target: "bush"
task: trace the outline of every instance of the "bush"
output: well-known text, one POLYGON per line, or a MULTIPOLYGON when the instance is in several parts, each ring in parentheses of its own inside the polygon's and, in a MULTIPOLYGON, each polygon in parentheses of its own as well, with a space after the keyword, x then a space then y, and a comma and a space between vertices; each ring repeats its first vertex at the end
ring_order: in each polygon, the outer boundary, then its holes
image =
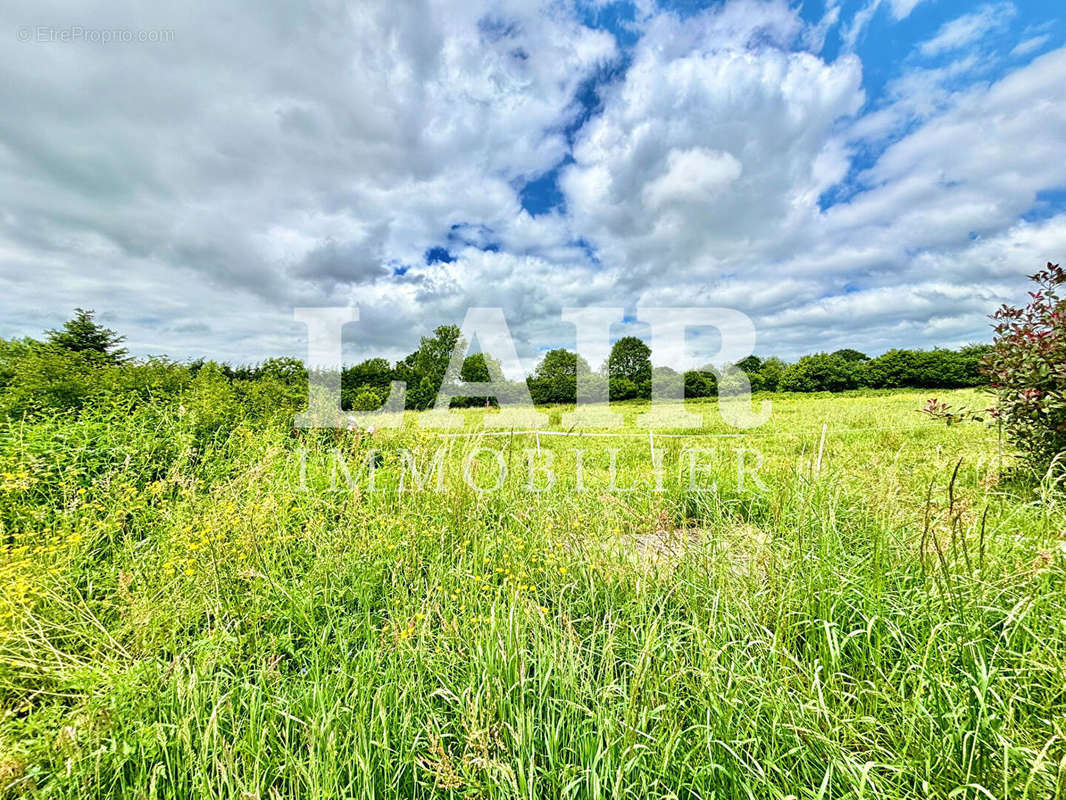
POLYGON ((12 360, 8 366, 7 386, 0 401, 0 414, 12 417, 77 409, 92 402, 98 402, 108 395, 116 371, 121 368, 111 366, 107 358, 93 351, 72 351, 38 343, 25 349, 17 360, 12 360))
POLYGON ((381 407, 384 401, 374 390, 368 386, 363 386, 355 395, 352 401, 351 408, 355 411, 374 411, 381 407))
POLYGON ((702 398, 715 397, 717 393, 717 376, 708 368, 703 370, 692 370, 684 372, 684 390, 686 398, 702 398))
POLYGON ((778 387, 781 391, 806 392, 826 391, 835 392, 858 387, 856 363, 835 354, 820 353, 815 355, 805 356, 787 368, 781 377, 778 387))
POLYGON ((760 389, 768 391, 777 391, 787 367, 781 359, 774 357, 770 357, 763 362, 759 370, 760 382, 760 389))
POLYGON ((1040 289, 1030 293, 1030 302, 1024 307, 1002 306, 994 315, 995 342, 986 360, 986 368, 991 378, 991 387, 998 400, 997 414, 1003 421, 1005 429, 1013 443, 1031 458, 1035 467, 1045 469, 1057 455, 1066 451, 1066 301, 1058 296, 1059 287, 1066 283, 1066 271, 1049 262, 1044 270, 1030 276, 1040 289))
POLYGON ((187 416, 187 423, 198 437, 205 439, 219 433, 228 433, 236 424, 241 415, 236 391, 219 364, 207 361, 197 372, 184 398, 184 405, 187 416))
POLYGON ((638 398, 639 393, 639 387, 632 381, 623 377, 611 377, 609 380, 609 396, 611 400, 625 400, 638 398))

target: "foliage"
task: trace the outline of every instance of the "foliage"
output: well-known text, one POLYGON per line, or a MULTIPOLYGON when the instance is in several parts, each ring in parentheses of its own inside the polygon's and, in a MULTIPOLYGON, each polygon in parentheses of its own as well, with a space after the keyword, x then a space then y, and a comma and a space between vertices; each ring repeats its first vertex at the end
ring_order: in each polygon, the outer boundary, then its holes
POLYGON ((708 398, 717 396, 717 376, 710 368, 703 370, 691 370, 684 373, 683 377, 685 398, 708 398))
MULTIPOLYGON (((491 381, 490 362, 497 376, 502 375, 500 362, 482 352, 466 355, 461 368, 459 377, 462 382, 477 383, 487 383, 491 381)), ((452 399, 450 405, 454 407, 479 407, 488 404, 492 406, 498 406, 498 399, 484 396, 474 396, 472 397, 457 397, 452 399)), ((504 390, 504 398, 505 402, 513 400, 513 393, 508 385, 504 390)))
POLYGON ((18 363, 27 356, 32 348, 41 344, 29 338, 9 340, 0 339, 0 391, 8 386, 16 375, 18 363))
POLYGON ((586 360, 577 354, 562 348, 547 351, 527 381, 533 402, 537 404, 562 403, 572 403, 576 401, 577 374, 579 365, 582 374, 580 378, 584 396, 596 400, 605 400, 607 395, 607 383, 605 377, 592 372, 586 360))
POLYGON ((432 407, 445 377, 451 354, 460 339, 460 328, 454 325, 443 325, 436 328, 432 337, 422 337, 418 349, 396 365, 395 380, 403 381, 407 384, 406 408, 420 410, 432 407))
POLYGON ((95 321, 93 311, 76 307, 74 317, 67 321, 60 330, 50 330, 46 332, 49 344, 63 350, 96 354, 102 359, 113 364, 120 364, 125 358, 128 352, 119 346, 126 339, 113 330, 105 327, 95 321))
POLYGON ((261 363, 248 378, 255 380, 264 378, 278 381, 288 386, 305 386, 307 381, 307 371, 303 363, 297 359, 285 357, 278 357, 269 359, 261 363))
POLYGON ((632 381, 624 377, 612 377, 609 378, 609 398, 613 401, 620 401, 634 399, 640 396, 640 386, 632 381))
POLYGON ((983 416, 964 407, 955 408, 950 404, 937 398, 930 398, 919 411, 934 419, 941 420, 950 425, 965 421, 982 422, 983 416))
POLYGON ((840 358, 849 363, 854 363, 868 361, 869 357, 865 354, 857 350, 849 348, 844 348, 833 352, 831 355, 840 358))
POLYGON ((381 407, 384 402, 383 398, 377 394, 375 390, 369 386, 364 385, 360 387, 351 402, 350 409, 357 411, 374 411, 381 407))
POLYGON ((858 374, 853 362, 834 354, 820 353, 803 357, 786 369, 780 379, 779 387, 782 391, 805 392, 827 391, 834 392, 856 388, 859 384, 858 374))
POLYGON ((784 361, 776 357, 770 357, 763 361, 756 376, 751 376, 753 390, 761 390, 773 392, 778 390, 787 367, 784 361))
POLYGON ((611 350, 606 366, 606 373, 612 381, 611 398, 615 399, 613 380, 621 379, 636 387, 638 392, 646 384, 650 385, 652 367, 650 358, 651 350, 640 338, 627 336, 616 341, 611 350))
POLYGON ((6 389, 0 397, 0 413, 12 417, 76 409, 105 398, 112 388, 117 369, 106 356, 91 350, 75 351, 41 345, 26 348, 11 365, 6 389))
POLYGON ((345 369, 342 373, 342 405, 346 408, 367 411, 381 407, 390 390, 391 382, 394 378, 394 371, 386 358, 372 358, 345 369), (364 401, 369 403, 369 394, 363 391, 367 390, 381 401, 372 408, 358 408, 354 401, 359 394, 364 394, 364 401))
MULTIPOLYGON (((180 397, 206 367, 212 375, 196 385, 199 394, 210 384, 216 393, 224 394, 222 381, 229 382, 234 402, 250 404, 249 412, 258 419, 279 412, 273 398, 275 390, 286 398, 280 407, 307 405, 307 370, 297 358, 274 358, 252 366, 221 364, 200 360, 181 364, 162 358, 130 360, 116 346, 123 338, 93 322, 92 312, 82 311, 61 331, 51 331, 51 341, 0 340, 0 415, 10 417, 79 409, 88 404, 104 402, 130 403, 180 397)), ((719 374, 711 367, 679 374, 664 366, 653 372, 670 385, 669 395, 697 399, 736 393, 741 370, 747 377, 752 391, 837 391, 856 388, 948 388, 978 386, 986 382, 979 368, 990 346, 973 345, 957 350, 892 350, 871 360, 853 349, 804 357, 791 366, 774 357, 750 356, 719 374)), ((611 376, 589 371, 586 361, 562 348, 549 351, 526 380, 527 389, 536 404, 575 402, 575 371, 581 363, 583 395, 595 401, 613 400, 649 399, 652 391, 650 348, 633 336, 616 342, 605 369, 613 362, 621 374, 611 376)), ((342 407, 349 409, 379 408, 389 395, 393 380, 407 383, 406 408, 425 409, 435 402, 452 350, 460 339, 457 326, 439 326, 432 337, 423 337, 418 349, 391 367, 385 358, 372 358, 341 371, 342 407)), ((487 354, 477 353, 465 357, 459 378, 464 381, 488 381, 487 354)), ((453 407, 475 407, 497 403, 496 398, 452 398, 453 407)), ((501 390, 507 403, 520 397, 521 384, 506 380, 501 390)), ((224 414, 206 426, 227 425, 224 414)))
POLYGON ((1046 268, 1029 277, 1039 287, 1030 293, 1030 301, 1023 307, 1002 306, 994 315, 995 342, 986 362, 991 379, 991 387, 998 401, 997 411, 1011 440, 1042 470, 1066 449, 1066 300, 1059 295, 1060 287, 1066 283, 1066 270, 1049 262, 1046 268))

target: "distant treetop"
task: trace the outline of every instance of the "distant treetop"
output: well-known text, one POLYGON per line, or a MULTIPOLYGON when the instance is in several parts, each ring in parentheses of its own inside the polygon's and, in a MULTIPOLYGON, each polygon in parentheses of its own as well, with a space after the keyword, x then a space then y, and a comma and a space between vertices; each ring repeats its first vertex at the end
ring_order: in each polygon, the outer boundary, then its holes
POLYGON ((64 323, 62 329, 46 331, 49 344, 62 349, 75 352, 93 352, 98 353, 111 363, 118 364, 126 360, 127 350, 119 346, 126 340, 116 332, 97 323, 94 318, 94 311, 76 307, 74 317, 64 323))

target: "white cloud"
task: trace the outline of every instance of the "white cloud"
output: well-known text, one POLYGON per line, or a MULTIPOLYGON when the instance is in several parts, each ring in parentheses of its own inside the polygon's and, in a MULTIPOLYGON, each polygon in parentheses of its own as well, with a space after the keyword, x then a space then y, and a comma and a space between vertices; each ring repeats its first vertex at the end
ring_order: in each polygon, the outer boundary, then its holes
POLYGON ((921 43, 918 48, 922 55, 929 57, 958 49, 978 41, 991 32, 1004 28, 1009 20, 1016 14, 1016 8, 1010 3, 983 5, 975 12, 961 16, 944 24, 932 38, 921 43))
POLYGON ((728 191, 741 175, 743 170, 742 164, 730 153, 698 147, 685 150, 672 150, 668 153, 665 173, 644 185, 643 198, 646 208, 658 210, 671 205, 684 206, 710 201, 714 196, 728 191))
POLYGON ((1031 54, 1044 46, 1050 39, 1050 34, 1042 34, 1025 39, 1017 44, 1011 51, 1010 55, 1014 57, 1020 57, 1031 54))
MULTIPOLYGON (((76 304, 113 312, 107 323, 128 333, 136 351, 254 360, 275 353, 299 353, 302 333, 291 321, 291 306, 355 302, 362 308, 356 336, 358 353, 400 357, 437 324, 460 321, 469 305, 502 305, 527 360, 545 346, 572 343, 573 330, 558 320, 563 305, 725 305, 751 313, 758 326, 760 352, 787 355, 846 346, 864 349, 958 343, 987 336, 987 312, 1024 290, 1024 275, 1066 251, 1066 214, 1020 223, 1042 193, 1066 186, 1066 50, 1048 52, 993 83, 972 51, 931 69, 910 69, 893 79, 877 108, 866 109, 860 58, 848 53, 831 62, 810 52, 824 35, 786 3, 739 0, 684 20, 647 6, 637 15, 641 36, 624 75, 599 87, 603 106, 575 133, 571 163, 560 175, 566 208, 534 217, 520 207, 518 186, 563 161, 570 149, 564 130, 579 115, 578 86, 619 54, 610 35, 581 26, 565 2, 387 4, 374 0, 354 11, 327 3, 312 17, 264 19, 254 4, 232 7, 223 19, 211 3, 161 15, 152 25, 176 30, 172 47, 11 46, 0 52, 0 199, 0 335, 31 334, 56 324, 76 304), (445 246, 456 260, 426 266, 423 252, 445 246), (823 209, 822 195, 831 189, 847 200, 823 209)), ((42 7, 26 25, 69 19, 73 12, 59 4, 42 7)), ((130 27, 120 6, 93 10, 101 26, 130 27)), ((949 24, 939 48, 981 32, 949 24)), ((901 19, 917 4, 905 0, 888 6, 901 19)))
MULTIPOLYGON (((850 23, 841 33, 847 50, 853 49, 873 19, 876 13, 883 6, 883 0, 870 0, 865 5, 855 12, 850 23)), ((888 4, 890 13, 893 20, 898 22, 908 17, 911 13, 923 0, 889 0, 888 4)))
POLYGON ((574 226, 601 250, 601 258, 623 267, 631 275, 714 275, 718 264, 741 254, 771 253, 799 235, 817 213, 817 198, 823 190, 843 176, 847 163, 829 134, 839 119, 857 111, 863 100, 858 60, 847 56, 830 65, 808 53, 752 45, 755 30, 773 31, 785 41, 796 27, 794 13, 782 4, 754 7, 726 23, 712 14, 696 20, 660 19, 644 35, 625 80, 608 95, 602 115, 583 128, 574 149, 575 164, 565 172, 562 183, 574 226))
POLYGON ((911 13, 923 0, 890 0, 890 7, 893 18, 897 21, 907 18, 911 13))

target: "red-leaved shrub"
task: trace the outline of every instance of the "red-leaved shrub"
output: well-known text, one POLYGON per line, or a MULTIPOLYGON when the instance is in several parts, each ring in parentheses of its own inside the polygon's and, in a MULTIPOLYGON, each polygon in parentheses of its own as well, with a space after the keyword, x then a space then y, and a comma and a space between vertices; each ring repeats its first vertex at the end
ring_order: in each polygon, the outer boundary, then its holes
POLYGON ((993 314, 995 337, 993 349, 985 361, 985 369, 991 378, 991 388, 998 400, 998 406, 994 411, 1003 421, 1004 429, 1013 443, 1032 460, 1033 466, 1043 470, 1061 453, 1066 452, 1066 299, 1058 297, 1060 289, 1066 282, 1066 270, 1049 262, 1045 269, 1029 277, 1040 287, 1029 293, 1031 300, 1023 307, 1003 306, 993 314))

